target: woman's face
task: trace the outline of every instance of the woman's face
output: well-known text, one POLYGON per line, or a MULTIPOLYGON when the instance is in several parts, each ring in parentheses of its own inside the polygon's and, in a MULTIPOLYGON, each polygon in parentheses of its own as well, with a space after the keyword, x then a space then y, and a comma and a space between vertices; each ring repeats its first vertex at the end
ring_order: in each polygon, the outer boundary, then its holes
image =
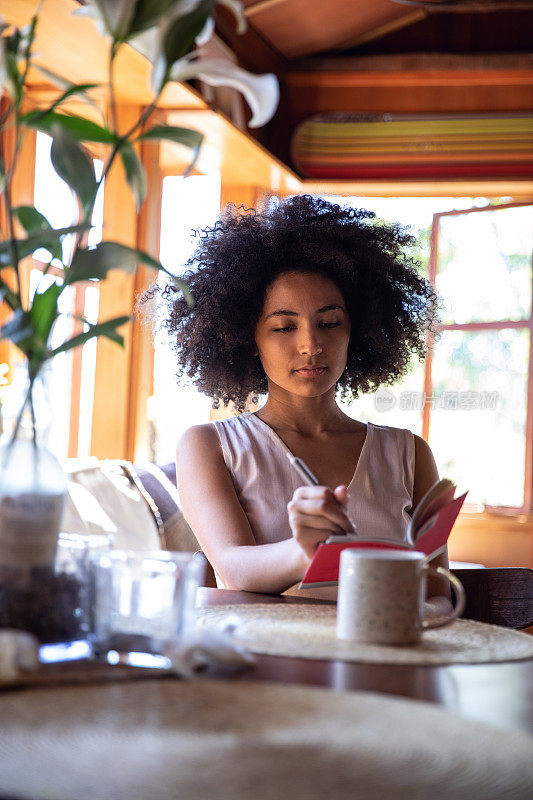
POLYGON ((345 370, 350 333, 350 321, 343 296, 338 286, 327 277, 314 273, 286 272, 277 277, 267 289, 261 315, 255 331, 255 339, 258 353, 272 389, 272 384, 299 396, 312 397, 322 395, 332 388, 345 370))

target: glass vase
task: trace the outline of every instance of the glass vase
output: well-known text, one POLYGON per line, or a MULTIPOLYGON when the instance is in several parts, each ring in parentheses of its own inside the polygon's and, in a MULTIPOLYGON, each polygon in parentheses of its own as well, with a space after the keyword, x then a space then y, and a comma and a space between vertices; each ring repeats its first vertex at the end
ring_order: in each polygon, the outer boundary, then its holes
POLYGON ((61 608, 75 603, 73 596, 78 590, 76 583, 65 579, 55 571, 56 552, 67 486, 65 473, 58 460, 46 446, 47 434, 51 417, 47 397, 47 385, 48 373, 46 369, 33 381, 31 394, 26 364, 17 368, 13 382, 5 396, 3 404, 3 432, 0 442, 0 627, 20 628, 35 633, 41 641, 60 641, 66 633, 57 631, 53 617, 61 608))

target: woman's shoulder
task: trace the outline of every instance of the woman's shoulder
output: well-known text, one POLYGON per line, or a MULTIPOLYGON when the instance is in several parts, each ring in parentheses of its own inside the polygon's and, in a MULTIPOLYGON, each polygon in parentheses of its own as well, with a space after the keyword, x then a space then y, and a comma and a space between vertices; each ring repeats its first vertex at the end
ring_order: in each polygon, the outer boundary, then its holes
POLYGON ((409 437, 415 437, 416 435, 412 433, 410 429, 380 424, 373 422, 368 422, 367 424, 370 428, 379 433, 383 433, 383 435, 387 435, 397 437, 395 438, 402 437, 402 438, 409 437))
POLYGON ((216 430, 211 423, 204 423, 191 426, 184 431, 178 440, 176 449, 179 454, 193 450, 202 450, 208 447, 211 451, 215 447, 219 446, 219 442, 216 430))
POLYGON ((247 440, 252 436, 253 438, 257 433, 256 416, 251 412, 244 412, 222 420, 213 420, 210 424, 213 430, 217 432, 222 441, 229 440, 234 440, 238 441, 243 438, 247 440))
POLYGON ((392 439, 398 444, 402 443, 408 448, 408 452, 413 454, 417 463, 434 463, 434 458, 430 447, 426 440, 421 436, 412 432, 410 429, 391 426, 382 425, 374 423, 368 423, 379 435, 392 439))

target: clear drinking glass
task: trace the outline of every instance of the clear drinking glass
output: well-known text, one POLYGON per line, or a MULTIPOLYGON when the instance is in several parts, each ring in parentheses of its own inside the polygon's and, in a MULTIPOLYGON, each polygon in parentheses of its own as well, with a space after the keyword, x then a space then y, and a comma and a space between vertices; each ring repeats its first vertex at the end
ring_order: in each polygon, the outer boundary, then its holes
POLYGON ((196 592, 205 571, 205 559, 189 553, 165 551, 136 551, 114 550, 94 556, 92 560, 92 569, 94 581, 94 627, 92 642, 95 655, 101 655, 110 651, 121 653, 141 652, 146 653, 162 653, 168 645, 175 644, 195 627, 196 619, 195 608, 196 592))

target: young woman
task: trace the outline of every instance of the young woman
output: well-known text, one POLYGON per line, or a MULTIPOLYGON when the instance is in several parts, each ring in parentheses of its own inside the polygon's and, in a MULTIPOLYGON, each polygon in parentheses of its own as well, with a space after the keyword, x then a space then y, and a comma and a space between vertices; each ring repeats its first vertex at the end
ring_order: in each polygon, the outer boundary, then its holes
MULTIPOLYGON (((408 430, 356 421, 342 412, 335 395, 349 399, 397 380, 407 369, 413 355, 424 356, 426 335, 436 317, 436 294, 403 251, 414 241, 398 227, 375 223, 370 212, 349 210, 310 196, 297 196, 261 213, 229 211, 212 229, 205 231, 186 277, 196 302, 192 309, 170 288, 164 291, 170 312, 165 324, 172 336, 180 370, 217 403, 233 402, 240 414, 224 421, 195 426, 186 431, 177 446, 177 481, 184 514, 214 570, 220 587, 268 593, 289 591, 302 577, 318 544, 330 535, 351 531, 350 517, 361 534, 405 539, 410 512, 439 476, 428 443, 408 430), (288 451, 303 459, 322 485, 305 487, 287 459, 288 451), (255 413, 243 412, 247 399, 265 393, 267 400, 255 413)), ((428 583, 427 615, 446 613, 450 602, 439 582, 428 583)), ((333 596, 330 589, 306 593, 315 596, 333 596)), ((446 555, 434 560, 447 567, 446 555)))

